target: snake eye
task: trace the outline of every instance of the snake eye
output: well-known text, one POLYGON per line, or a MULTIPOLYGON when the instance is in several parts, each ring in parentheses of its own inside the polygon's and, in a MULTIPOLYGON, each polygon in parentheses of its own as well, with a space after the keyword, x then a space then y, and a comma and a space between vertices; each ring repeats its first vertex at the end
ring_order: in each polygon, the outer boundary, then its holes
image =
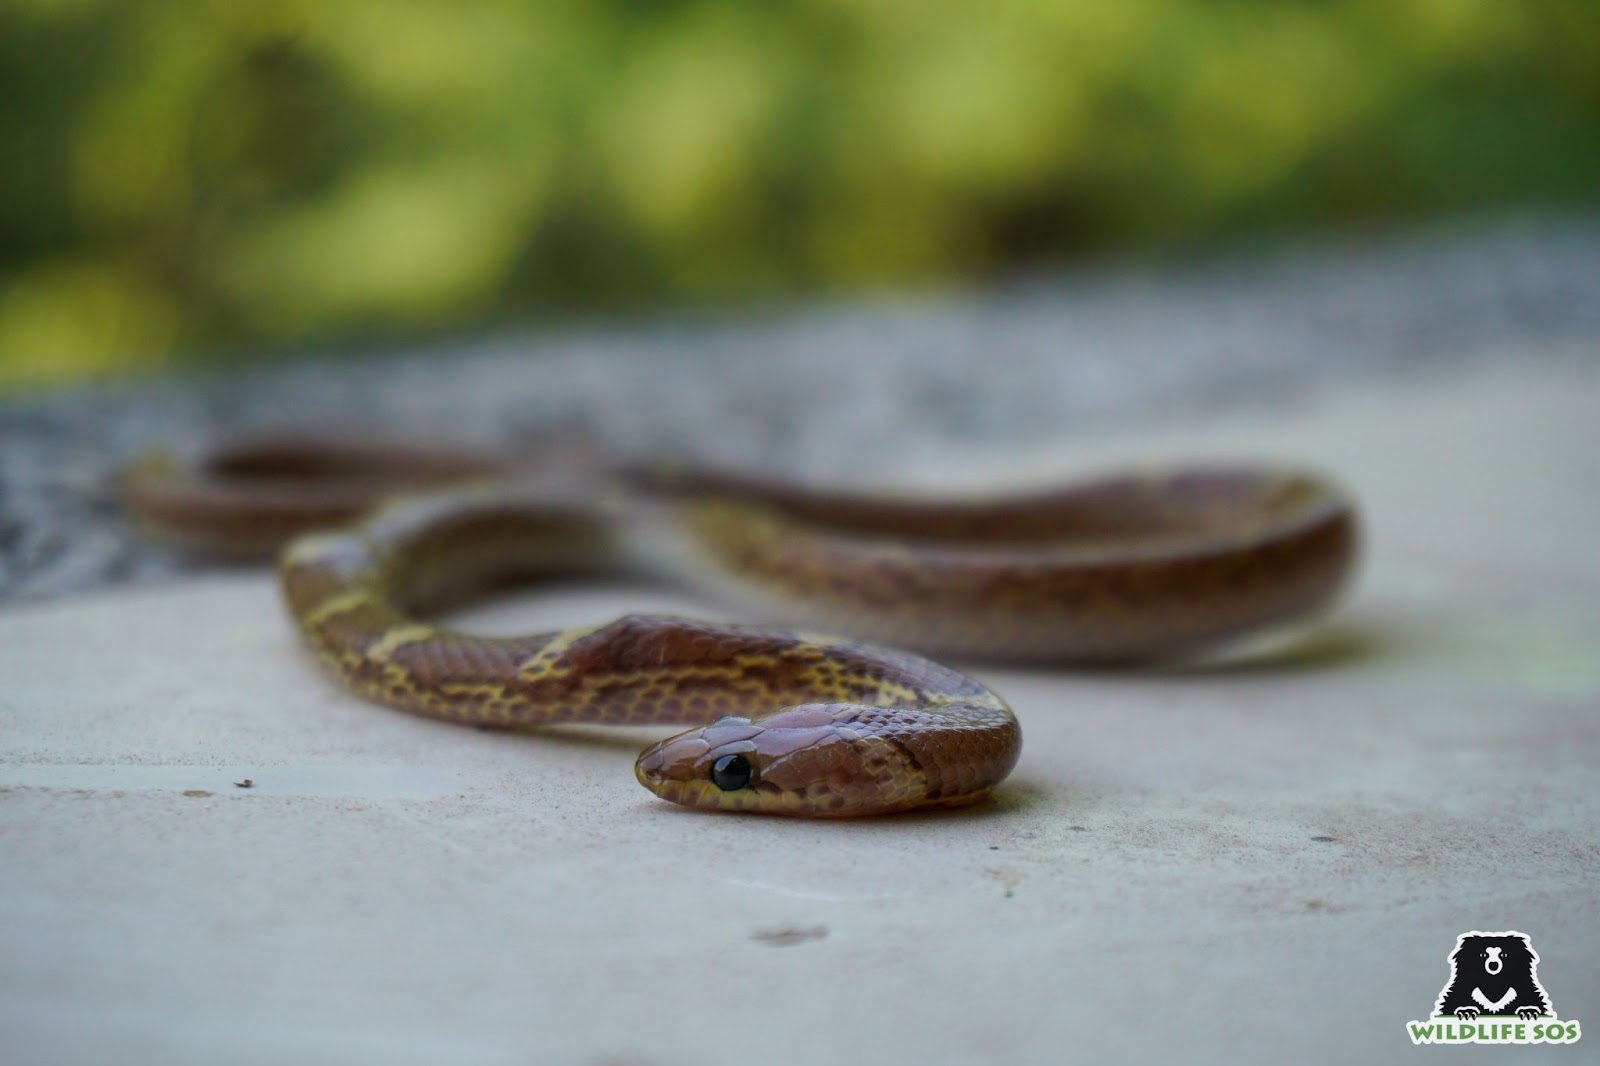
POLYGON ((724 756, 716 760, 711 769, 711 780, 721 791, 734 791, 745 788, 754 778, 754 768, 744 754, 733 754, 724 756))

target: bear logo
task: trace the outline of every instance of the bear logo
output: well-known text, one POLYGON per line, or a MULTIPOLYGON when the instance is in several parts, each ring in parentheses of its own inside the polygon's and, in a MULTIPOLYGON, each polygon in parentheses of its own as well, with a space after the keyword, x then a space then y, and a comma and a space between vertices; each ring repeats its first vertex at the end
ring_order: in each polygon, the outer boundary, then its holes
POLYGON ((1511 930, 1500 932, 1474 931, 1460 934, 1448 959, 1451 974, 1435 1003, 1431 1018, 1407 1022, 1407 1030, 1413 1044, 1571 1044, 1581 1039, 1581 1023, 1574 1019, 1557 1019, 1555 1007, 1537 975, 1539 959, 1527 935, 1511 930))
POLYGON ((1526 1022, 1556 1013, 1537 976, 1538 956, 1525 935, 1515 931, 1497 932, 1475 931, 1461 934, 1449 959, 1451 974, 1435 1005, 1435 1017, 1453 1016, 1467 1023, 1481 1016, 1514 1017, 1526 1022))

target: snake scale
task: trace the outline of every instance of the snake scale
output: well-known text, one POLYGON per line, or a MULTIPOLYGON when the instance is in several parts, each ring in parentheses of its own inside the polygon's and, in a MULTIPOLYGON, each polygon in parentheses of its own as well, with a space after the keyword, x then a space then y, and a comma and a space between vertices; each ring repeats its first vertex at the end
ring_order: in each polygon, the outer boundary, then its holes
POLYGON ((1112 477, 1056 490, 975 503, 893 500, 784 485, 705 470, 656 466, 583 477, 535 476, 508 459, 426 446, 320 438, 258 438, 139 462, 124 481, 126 503, 149 532, 209 550, 252 555, 282 547, 278 571, 289 612, 307 643, 348 688, 384 704, 445 720, 511 728, 562 722, 693 724, 640 755, 635 775, 656 796, 692 807, 818 817, 869 815, 978 801, 1010 772, 1021 750, 1021 730, 1007 703, 977 680, 910 652, 1003 660, 1122 664, 1192 653, 1323 608, 1342 590, 1353 564, 1358 529, 1351 503, 1315 474, 1248 467, 1197 468, 1112 477), (632 615, 608 624, 514 637, 468 635, 427 619, 490 586, 549 573, 616 572, 670 576, 753 614, 780 617, 801 629, 716 624, 672 616, 632 615))

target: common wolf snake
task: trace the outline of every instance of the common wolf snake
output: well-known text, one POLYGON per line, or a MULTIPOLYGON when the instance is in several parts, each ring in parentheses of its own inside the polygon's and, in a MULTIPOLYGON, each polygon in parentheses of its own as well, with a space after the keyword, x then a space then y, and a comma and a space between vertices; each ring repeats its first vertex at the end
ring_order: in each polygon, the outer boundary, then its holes
POLYGON ((281 548, 280 577, 290 614, 309 645, 348 687, 379 702, 436 718, 508 728, 562 722, 695 724, 695 728, 649 747, 636 762, 637 778, 660 797, 690 806, 820 817, 876 814, 977 801, 1010 772, 1021 749, 1020 727, 1004 700, 970 677, 906 651, 986 659, 1119 664, 1188 654, 1322 609, 1338 595, 1352 567, 1358 531, 1351 502, 1313 473, 1248 467, 1191 468, 1111 477, 1070 487, 985 501, 935 502, 828 492, 692 468, 631 468, 589 477, 530 477, 506 457, 379 441, 283 437, 243 439, 183 456, 152 456, 133 467, 123 485, 130 509, 151 532, 209 550, 248 555, 281 548), (607 624, 509 638, 468 635, 423 619, 508 577, 617 570, 665 575, 740 607, 805 629, 716 624, 669 616, 632 615, 607 624))

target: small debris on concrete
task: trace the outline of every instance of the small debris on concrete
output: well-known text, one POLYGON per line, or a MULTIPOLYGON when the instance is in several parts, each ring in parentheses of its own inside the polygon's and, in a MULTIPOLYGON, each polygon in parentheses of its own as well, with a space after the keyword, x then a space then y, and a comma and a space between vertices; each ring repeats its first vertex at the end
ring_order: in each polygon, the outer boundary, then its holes
POLYGON ((828 931, 826 926, 819 925, 810 927, 782 926, 755 930, 750 937, 754 940, 773 946, 792 946, 814 940, 819 940, 827 937, 828 931))

